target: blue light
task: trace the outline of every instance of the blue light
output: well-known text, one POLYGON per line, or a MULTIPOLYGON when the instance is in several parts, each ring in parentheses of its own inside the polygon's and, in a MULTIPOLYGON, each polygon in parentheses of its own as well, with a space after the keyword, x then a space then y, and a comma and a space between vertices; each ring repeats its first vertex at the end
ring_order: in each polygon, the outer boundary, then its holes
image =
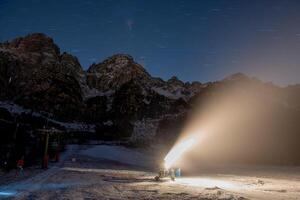
POLYGON ((7 191, 0 191, 0 197, 3 196, 7 197, 16 195, 17 192, 7 191))

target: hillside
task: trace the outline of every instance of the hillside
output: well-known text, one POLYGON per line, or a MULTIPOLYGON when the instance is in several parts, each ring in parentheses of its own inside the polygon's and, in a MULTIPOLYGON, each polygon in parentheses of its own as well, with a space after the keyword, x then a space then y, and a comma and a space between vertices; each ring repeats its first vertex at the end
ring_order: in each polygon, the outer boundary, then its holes
MULTIPOLYGON (((0 114, 1 142, 7 146, 11 143, 16 124, 20 125, 19 134, 28 136, 36 130, 46 125, 68 132, 92 133, 96 138, 108 140, 125 139, 137 144, 142 144, 156 141, 172 143, 184 128, 190 116, 196 111, 202 113, 209 112, 208 108, 218 109, 224 98, 230 107, 242 110, 239 114, 248 118, 239 117, 239 127, 232 125, 227 127, 223 132, 233 132, 230 136, 215 143, 215 145, 222 143, 231 146, 235 131, 247 133, 238 140, 236 149, 243 145, 251 149, 251 143, 259 136, 263 142, 251 155, 261 155, 257 157, 251 157, 250 161, 269 162, 265 159, 270 155, 271 149, 277 146, 278 160, 286 162, 296 157, 300 163, 299 147, 297 143, 300 138, 300 89, 299 85, 289 86, 284 88, 238 73, 219 81, 209 83, 191 82, 184 82, 175 77, 165 80, 151 76, 147 71, 130 56, 121 54, 113 55, 102 62, 92 65, 85 71, 80 64, 77 58, 66 52, 61 53, 58 47, 50 37, 40 33, 36 33, 0 44, 0 114), (249 140, 245 140, 246 134, 256 135, 249 140)), ((224 115, 231 115, 232 109, 228 109, 224 115)), ((211 146, 211 141, 205 145, 211 146)), ((222 131, 215 129, 216 133, 222 131)))

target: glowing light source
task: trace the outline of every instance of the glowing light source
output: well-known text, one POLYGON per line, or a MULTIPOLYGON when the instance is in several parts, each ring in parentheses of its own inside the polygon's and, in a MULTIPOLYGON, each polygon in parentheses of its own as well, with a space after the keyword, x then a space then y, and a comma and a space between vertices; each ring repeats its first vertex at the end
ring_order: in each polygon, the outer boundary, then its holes
POLYGON ((7 197, 11 196, 15 196, 17 192, 11 191, 13 192, 9 191, 0 191, 0 198, 2 196, 7 197))
POLYGON ((169 153, 168 153, 164 159, 165 163, 165 168, 168 169, 179 159, 182 154, 196 142, 195 138, 188 138, 173 147, 169 153))

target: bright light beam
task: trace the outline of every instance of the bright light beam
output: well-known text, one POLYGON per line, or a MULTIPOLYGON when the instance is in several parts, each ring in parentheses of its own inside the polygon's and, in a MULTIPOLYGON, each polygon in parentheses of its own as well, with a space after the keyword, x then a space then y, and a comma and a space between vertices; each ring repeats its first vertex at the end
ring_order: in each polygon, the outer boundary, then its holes
POLYGON ((185 140, 176 145, 171 149, 164 159, 165 163, 165 168, 168 169, 179 159, 182 154, 196 142, 195 138, 189 138, 185 140))
POLYGON ((2 196, 7 197, 12 196, 14 196, 18 193, 16 192, 12 191, 14 192, 6 191, 0 191, 0 199, 1 197, 2 196))

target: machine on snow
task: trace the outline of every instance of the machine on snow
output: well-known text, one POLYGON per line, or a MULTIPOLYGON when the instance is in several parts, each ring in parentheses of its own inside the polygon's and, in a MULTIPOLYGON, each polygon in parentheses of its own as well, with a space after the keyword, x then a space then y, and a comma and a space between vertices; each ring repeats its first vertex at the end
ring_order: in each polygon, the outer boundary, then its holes
POLYGON ((164 168, 159 171, 157 177, 156 175, 154 179, 157 181, 158 181, 164 178, 170 177, 172 181, 175 181, 175 177, 180 177, 181 175, 181 169, 179 168, 172 168, 168 169, 164 168))
POLYGON ((174 182, 175 178, 176 177, 180 177, 181 173, 180 168, 176 168, 172 167, 178 159, 182 156, 184 152, 196 143, 196 138, 194 137, 188 137, 190 138, 186 138, 180 142, 175 145, 168 153, 164 159, 164 168, 160 170, 157 176, 155 176, 155 180, 157 181, 161 179, 166 177, 170 177, 174 182))

